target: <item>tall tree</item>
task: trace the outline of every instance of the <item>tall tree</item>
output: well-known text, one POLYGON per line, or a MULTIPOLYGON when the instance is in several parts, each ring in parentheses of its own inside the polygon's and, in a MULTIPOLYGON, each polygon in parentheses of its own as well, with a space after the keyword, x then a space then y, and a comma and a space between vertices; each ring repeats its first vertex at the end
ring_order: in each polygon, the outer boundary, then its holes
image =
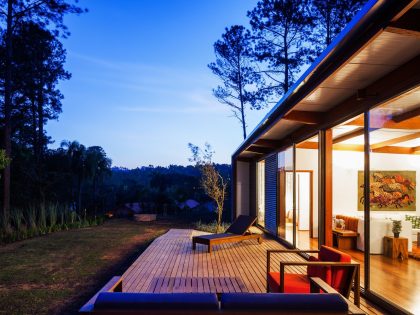
POLYGON ((313 19, 309 13, 307 0, 260 0, 255 8, 248 12, 255 42, 255 53, 257 60, 261 62, 261 71, 265 76, 267 84, 265 90, 271 92, 266 94, 267 98, 273 97, 274 102, 278 100, 280 96, 287 92, 294 82, 296 75, 301 71, 301 66, 307 62, 312 54, 312 49, 306 44, 311 33, 313 25, 313 19))
POLYGON ((316 48, 317 55, 323 50, 324 50, 349 22, 360 9, 367 0, 311 0, 311 10, 315 20, 316 27, 312 37, 312 41, 316 48))
POLYGON ((258 72, 253 61, 250 33, 243 26, 235 25, 229 28, 226 28, 221 40, 214 43, 214 50, 216 57, 216 61, 208 65, 212 72, 221 79, 222 84, 212 91, 218 101, 229 106, 235 116, 239 121, 242 127, 243 137, 245 139, 247 135, 246 115, 245 111, 247 107, 258 110, 266 106, 258 87, 263 84, 261 76, 258 72))
POLYGON ((38 164, 42 161, 42 157, 47 145, 47 138, 45 134, 44 126, 48 119, 57 119, 62 110, 62 106, 61 101, 63 97, 62 93, 56 88, 60 80, 68 80, 71 76, 64 68, 66 56, 66 52, 62 44, 51 32, 40 27, 40 26, 31 22, 20 24, 13 40, 13 44, 16 49, 13 60, 15 67, 14 94, 21 98, 21 103, 16 105, 28 114, 25 122, 25 117, 21 117, 20 123, 15 124, 17 129, 17 127, 29 129, 30 136, 29 137, 35 158, 38 164))
POLYGON ((92 180, 93 193, 94 211, 95 217, 97 213, 97 186, 101 183, 105 176, 109 176, 111 173, 111 167, 112 161, 107 157, 105 152, 103 148, 99 146, 92 146, 87 148, 86 153, 85 163, 86 171, 86 177, 92 180))
MULTIPOLYGON (((78 142, 76 141, 62 141, 61 146, 65 151, 68 158, 68 166, 75 178, 77 190, 77 209, 81 215, 82 205, 82 191, 83 183, 86 178, 86 147, 78 142)), ((72 187, 72 194, 74 197, 74 191, 72 187)))
MULTIPOLYGON (((15 106, 12 102, 13 64, 13 47, 12 40, 14 32, 19 24, 24 22, 31 21, 45 28, 49 27, 56 35, 61 34, 66 37, 69 33, 63 22, 63 18, 66 13, 74 13, 78 14, 84 12, 81 8, 64 0, 0 0, 0 27, 5 33, 5 58, 4 62, 5 66, 4 87, 4 98, 2 106, 3 122, 3 147, 9 159, 11 155, 12 119, 12 112, 15 106)), ((2 209, 4 213, 8 213, 10 206, 10 164, 3 170, 3 200, 2 209)))

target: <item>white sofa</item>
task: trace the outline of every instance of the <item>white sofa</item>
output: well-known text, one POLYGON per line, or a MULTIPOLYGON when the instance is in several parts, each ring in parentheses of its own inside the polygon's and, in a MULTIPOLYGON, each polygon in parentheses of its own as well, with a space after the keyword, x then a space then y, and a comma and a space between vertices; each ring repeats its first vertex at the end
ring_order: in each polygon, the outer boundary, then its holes
MULTIPOLYGON (((383 254, 384 250, 383 241, 384 236, 393 236, 392 229, 392 222, 390 219, 378 218, 371 218, 370 223, 370 254, 383 254)), ((406 237, 408 240, 408 251, 412 252, 413 231, 411 222, 402 220, 402 229, 399 237, 406 237)), ((359 218, 358 225, 358 230, 359 236, 357 240, 357 248, 362 251, 366 250, 365 249, 364 242, 365 242, 364 231, 364 219, 359 218)))

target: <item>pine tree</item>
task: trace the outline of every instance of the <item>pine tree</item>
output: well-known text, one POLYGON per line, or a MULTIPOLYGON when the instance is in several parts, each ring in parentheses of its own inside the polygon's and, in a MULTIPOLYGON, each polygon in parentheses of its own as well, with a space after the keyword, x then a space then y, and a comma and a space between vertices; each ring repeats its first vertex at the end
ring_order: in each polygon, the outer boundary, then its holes
POLYGON ((366 1, 367 0, 311 0, 311 10, 315 23, 316 27, 311 38, 313 44, 317 55, 321 53, 352 19, 366 1))
POLYGON ((247 135, 246 114, 245 112, 247 108, 259 110, 266 105, 258 89, 263 83, 261 76, 253 61, 250 32, 246 30, 243 26, 236 25, 226 29, 221 39, 214 44, 214 49, 216 57, 216 61, 208 65, 212 72, 221 79, 222 84, 213 90, 214 95, 218 101, 229 106, 235 116, 240 122, 242 127, 243 137, 245 139, 247 135))
POLYGON ((255 55, 261 66, 261 72, 265 77, 267 83, 264 89, 266 99, 269 100, 271 96, 273 101, 278 101, 279 97, 288 91, 295 81, 297 74, 301 71, 301 67, 309 61, 310 57, 313 53, 312 49, 307 45, 313 25, 313 18, 310 14, 307 0, 300 1, 294 0, 260 0, 254 9, 248 12, 255 42, 255 55))

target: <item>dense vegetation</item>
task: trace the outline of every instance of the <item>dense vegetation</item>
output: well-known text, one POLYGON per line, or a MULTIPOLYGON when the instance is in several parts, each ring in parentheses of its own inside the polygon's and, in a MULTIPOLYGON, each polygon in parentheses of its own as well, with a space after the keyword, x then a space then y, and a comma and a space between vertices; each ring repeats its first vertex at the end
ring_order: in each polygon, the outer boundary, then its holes
MULTIPOLYGON (((107 203, 105 207, 109 209, 116 205, 120 205, 127 203, 140 202, 145 211, 169 214, 189 214, 181 211, 179 204, 189 199, 193 199, 202 205, 208 205, 212 200, 207 196, 201 185, 201 174, 198 166, 182 166, 172 165, 168 167, 155 167, 151 166, 138 168, 130 170, 123 168, 112 168, 112 175, 104 183, 104 191, 103 200, 107 203)), ((230 165, 224 164, 215 164, 215 167, 227 183, 230 183, 231 171, 230 165)), ((229 217, 230 204, 225 202, 225 216, 229 217)), ((228 201, 230 192, 228 188, 226 198, 228 201)), ((202 209, 204 211, 211 212, 211 208, 202 209)))

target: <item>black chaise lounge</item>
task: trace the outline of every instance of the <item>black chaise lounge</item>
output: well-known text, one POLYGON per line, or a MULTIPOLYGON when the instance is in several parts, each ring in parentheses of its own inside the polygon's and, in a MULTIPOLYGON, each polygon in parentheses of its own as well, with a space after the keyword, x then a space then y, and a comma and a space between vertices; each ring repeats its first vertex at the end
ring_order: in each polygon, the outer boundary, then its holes
POLYGON ((249 228, 255 223, 257 217, 253 217, 244 215, 239 215, 236 219, 231 225, 224 233, 218 234, 214 234, 198 236, 193 236, 192 241, 193 250, 196 250, 196 243, 207 245, 208 247, 208 253, 211 253, 213 245, 218 244, 236 242, 240 242, 244 240, 257 239, 260 244, 262 243, 262 235, 249 232, 249 228))

